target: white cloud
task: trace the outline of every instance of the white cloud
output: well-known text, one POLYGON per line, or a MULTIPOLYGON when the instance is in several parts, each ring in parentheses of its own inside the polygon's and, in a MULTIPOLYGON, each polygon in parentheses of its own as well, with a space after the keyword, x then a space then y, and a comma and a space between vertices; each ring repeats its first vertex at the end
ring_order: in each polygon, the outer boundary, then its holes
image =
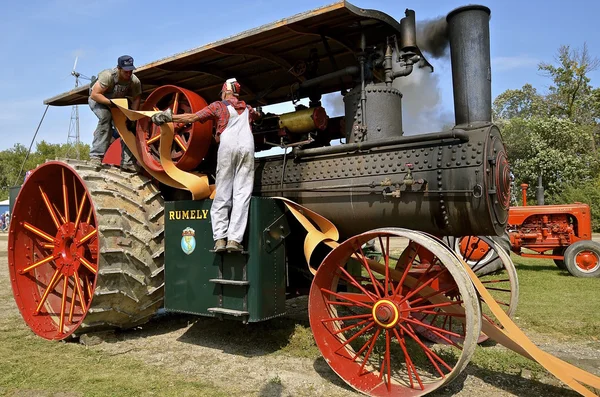
POLYGON ((539 59, 526 55, 519 55, 521 56, 498 57, 492 58, 492 71, 497 72, 508 71, 516 69, 529 68, 536 67, 540 63, 539 59))

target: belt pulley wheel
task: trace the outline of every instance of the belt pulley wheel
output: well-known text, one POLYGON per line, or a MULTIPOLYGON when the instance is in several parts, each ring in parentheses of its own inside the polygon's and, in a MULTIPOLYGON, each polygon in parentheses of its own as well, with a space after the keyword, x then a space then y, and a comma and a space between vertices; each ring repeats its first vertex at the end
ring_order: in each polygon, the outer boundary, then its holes
MULTIPOLYGON (((194 169, 204 158, 211 144, 213 124, 211 120, 206 122, 186 124, 182 123, 174 123, 174 139, 171 149, 171 158, 178 168, 188 171, 194 169)), ((166 85, 158 88, 151 93, 142 106, 142 110, 146 111, 171 109, 174 114, 195 113, 207 106, 206 101, 196 93, 176 86, 166 85)), ((163 171, 160 161, 160 127, 153 124, 149 118, 145 118, 138 121, 136 129, 136 135, 141 155, 146 166, 157 172, 163 171)))
POLYGON ((474 352, 481 327, 479 305, 474 287, 457 257, 433 237, 403 229, 391 228, 371 231, 351 238, 338 246, 324 259, 313 280, 309 298, 309 319, 316 342, 326 361, 337 374, 356 390, 372 396, 417 396, 424 395, 446 384, 461 372, 474 352), (421 322, 419 318, 437 308, 443 309, 465 324, 465 332, 459 343, 452 341, 450 332, 442 328, 421 322), (417 245, 423 256, 429 259, 427 267, 416 272, 411 261, 398 264, 397 254, 408 239, 409 244, 417 245), (431 346, 417 332, 415 327, 425 327, 450 341, 450 346, 431 346), (361 247, 373 238, 381 243, 382 255, 379 261, 366 258, 361 247), (455 291, 463 297, 460 302, 447 299, 445 292, 431 287, 447 276, 448 290, 455 291))
POLYGON ((163 204, 159 193, 149 180, 139 175, 122 174, 115 169, 98 171, 84 162, 69 162, 52 161, 39 166, 25 181, 14 206, 8 244, 9 269, 15 301, 26 323, 38 336, 53 340, 63 339, 74 333, 78 334, 105 328, 128 328, 146 322, 163 303, 163 259, 162 255, 163 223, 163 204))

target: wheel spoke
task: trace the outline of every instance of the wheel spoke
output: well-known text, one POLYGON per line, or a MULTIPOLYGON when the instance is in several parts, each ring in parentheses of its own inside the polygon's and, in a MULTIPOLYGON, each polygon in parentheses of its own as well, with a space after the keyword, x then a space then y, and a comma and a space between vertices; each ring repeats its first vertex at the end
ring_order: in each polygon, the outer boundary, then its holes
POLYGON ((460 305, 464 302, 460 301, 447 301, 449 302, 445 302, 427 305, 421 306, 412 307, 412 308, 406 310, 406 311, 413 312, 419 312, 421 308, 422 309, 426 309, 444 307, 456 305, 460 305))
POLYGON ((47 195, 44 191, 40 185, 39 188, 42 198, 47 209, 50 215, 52 220, 58 230, 60 228, 60 224, 56 215, 53 209, 49 199, 47 195))
POLYGON ((183 152, 185 152, 187 151, 187 147, 180 135, 176 135, 175 134, 174 139, 176 143, 180 148, 183 152))
POLYGON ((23 222, 23 226, 25 229, 30 231, 42 238, 52 243, 54 243, 54 237, 53 237, 34 226, 27 222, 23 222))
POLYGON ((336 353, 347 345, 366 332, 374 326, 375 322, 372 322, 367 325, 361 330, 360 330, 350 338, 343 342, 339 348, 335 350, 336 353))
POLYGON ((26 273, 36 268, 41 265, 49 262, 60 257, 57 255, 51 255, 27 267, 22 270, 22 273, 26 273))
POLYGON ((87 306, 82 289, 81 288, 80 282, 81 280, 79 276, 77 269, 74 273, 75 285, 75 290, 80 300, 80 305, 84 313, 87 309, 87 306))
POLYGON ((60 268, 57 268, 50 281, 39 302, 34 314, 38 314, 39 313, 49 294, 54 288, 60 279, 59 277, 61 273, 60 272, 60 268))
POLYGON ((93 212, 93 206, 90 206, 90 207, 86 221, 87 224, 90 224, 91 217, 93 212))
MULTIPOLYGON (((407 350, 404 340, 404 338, 399 335, 395 327, 393 330, 395 335, 404 354, 405 362, 407 369, 407 373, 409 377, 411 388, 414 388, 413 375, 419 384, 421 390, 424 390, 424 386, 419 376, 407 350)), ((405 331, 401 330, 403 336, 405 331)))
MULTIPOLYGON (((75 223, 74 230, 77 231, 83 210, 87 197, 86 191, 85 193, 84 191, 81 199, 81 203, 77 212, 77 215, 75 223)), ((77 204, 77 201, 74 202, 77 204)))
POLYGON ((414 290, 409 293, 398 303, 399 305, 403 303, 410 298, 435 281, 437 279, 443 274, 447 272, 447 268, 445 268, 439 272, 424 283, 422 284, 414 290))
POLYGON ((345 332, 353 328, 359 327, 371 321, 371 319, 369 318, 360 322, 353 324, 341 329, 334 332, 332 333, 335 335, 345 332))
POLYGON ((389 238, 390 237, 386 236, 386 246, 384 247, 383 241, 380 235, 378 239, 380 244, 381 250, 385 258, 385 287, 384 296, 388 296, 389 288, 389 279, 390 281, 389 274, 389 238))
POLYGON ((349 282, 359 289, 374 302, 376 301, 376 297, 374 297, 372 293, 368 292, 364 287, 354 279, 352 275, 346 271, 343 267, 340 266, 339 268, 342 273, 347 277, 349 282))
POLYGON ((64 320, 66 305, 67 294, 68 280, 68 276, 64 274, 64 280, 61 303, 60 315, 59 326, 59 333, 62 334, 64 329, 64 320))
MULTIPOLYGON (((345 300, 350 302, 354 304, 353 306, 359 306, 364 307, 370 309, 373 307, 366 304, 350 298, 341 294, 334 292, 324 288, 321 288, 322 293, 323 292, 345 300)), ((330 301, 334 303, 338 301, 330 301)), ((339 303, 343 303, 345 302, 341 302, 339 303)))
POLYGON ((437 290, 431 294, 426 296, 423 296, 411 301, 409 301, 409 305, 414 306, 415 304, 425 300, 429 300, 432 297, 438 295, 443 295, 456 289, 458 289, 456 285, 453 286, 448 288, 444 290, 438 291, 437 290))
MULTIPOLYGON (((401 324, 398 325, 402 328, 401 329, 405 332, 422 348, 424 352, 431 354, 431 356, 437 360, 443 365, 451 371, 452 369, 448 364, 424 344, 416 334, 417 333, 412 333, 409 329, 405 327, 401 324)), ((407 326, 411 328, 412 329, 409 325, 407 326)))
POLYGON ((92 286, 87 276, 84 276, 84 281, 89 300, 91 301, 92 297, 92 286))
POLYGON ((77 245, 78 247, 80 246, 97 234, 97 229, 94 229, 80 239, 77 245))
POLYGON ((79 259, 81 263, 82 264, 94 274, 94 275, 97 274, 97 270, 95 269, 94 265, 90 263, 87 259, 83 257, 79 257, 79 259))
POLYGON ((66 221, 65 217, 63 217, 60 211, 56 205, 54 204, 56 203, 52 203, 53 207, 56 212, 56 213, 60 219, 60 220, 62 223, 62 224, 66 223, 66 221))
POLYGON ((153 142, 157 142, 160 138, 160 133, 159 133, 155 135, 154 135, 149 139, 147 140, 147 144, 149 145, 155 143, 153 142))
POLYGON ((75 210, 78 214, 79 210, 77 196, 76 179, 74 175, 73 178, 73 195, 75 206, 75 210))
POLYGON ((361 247, 359 247, 360 255, 359 255, 355 252, 353 255, 359 259, 359 260, 363 266, 367 271, 376 291, 379 297, 382 299, 383 295, 379 294, 377 286, 378 287, 379 287, 383 293, 383 287, 379 281, 375 278, 367 261, 363 251, 361 247))
MULTIPOLYGON (((481 281, 482 284, 494 283, 509 282, 510 282, 510 279, 502 279, 498 280, 491 280, 481 281)), ((486 289, 490 289, 488 288, 486 287, 486 289)))
POLYGON ((175 94, 173 102, 172 109, 173 114, 177 114, 178 109, 179 105, 179 92, 178 90, 175 94))
POLYGON ((65 177, 64 168, 62 168, 62 187, 64 203, 64 214, 65 222, 69 222, 69 206, 68 191, 66 182, 65 177))
POLYGON ((367 362, 370 355, 375 345, 376 341, 379 336, 381 329, 377 328, 376 332, 372 338, 371 343, 367 352, 359 369, 358 374, 359 376, 362 375, 364 367, 367 362))
POLYGON ((430 325, 418 320, 409 318, 405 318, 405 321, 428 329, 431 330, 447 334, 448 335, 456 337, 461 337, 461 335, 442 328, 437 327, 430 325))
MULTIPOLYGON (((391 391, 391 371, 390 342, 391 337, 390 332, 389 330, 386 330, 386 351, 385 356, 387 363, 387 385, 388 391, 391 391)), ((388 245, 389 243, 389 237, 388 239, 388 245)))
POLYGON ((372 317, 372 314, 368 313, 367 314, 355 315, 339 317, 333 317, 321 320, 322 322, 337 321, 343 321, 357 319, 368 318, 372 317))
MULTIPOLYGON (((76 293, 76 288, 75 284, 74 284, 72 289, 70 306, 69 313, 68 321, 73 324, 73 314, 75 305, 76 293)), ((75 280, 74 278, 74 283, 77 282, 76 278, 75 280)))

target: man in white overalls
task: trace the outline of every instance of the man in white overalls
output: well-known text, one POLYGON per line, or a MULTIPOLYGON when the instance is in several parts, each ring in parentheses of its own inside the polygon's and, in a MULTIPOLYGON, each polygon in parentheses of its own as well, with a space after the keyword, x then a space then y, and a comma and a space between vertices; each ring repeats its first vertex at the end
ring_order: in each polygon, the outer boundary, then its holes
POLYGON ((242 242, 247 223, 249 206, 254 180, 254 142, 250 122, 259 117, 260 113, 238 98, 241 86, 234 78, 226 81, 223 85, 221 92, 221 101, 216 101, 196 113, 179 114, 173 115, 171 109, 155 114, 151 120, 158 125, 168 122, 190 123, 211 120, 216 121, 216 140, 221 143, 218 150, 216 180, 216 191, 211 210, 213 237, 215 241, 214 251, 219 252, 239 252, 243 250, 242 242))

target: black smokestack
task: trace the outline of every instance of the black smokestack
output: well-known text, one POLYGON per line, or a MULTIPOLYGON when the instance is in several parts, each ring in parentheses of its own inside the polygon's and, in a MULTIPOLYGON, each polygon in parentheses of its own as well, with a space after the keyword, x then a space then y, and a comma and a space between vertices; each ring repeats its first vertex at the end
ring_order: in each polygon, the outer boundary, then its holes
POLYGON ((448 50, 447 52, 449 42, 448 33, 448 24, 445 17, 442 16, 438 18, 430 20, 420 21, 418 24, 417 43, 419 48, 423 51, 429 53, 434 58, 441 58, 448 55, 448 50))
POLYGON ((456 125, 465 128, 471 127, 491 122, 491 78, 489 22, 491 12, 489 8, 479 5, 471 5, 456 9, 449 13, 447 17, 452 69, 455 116, 456 125))

